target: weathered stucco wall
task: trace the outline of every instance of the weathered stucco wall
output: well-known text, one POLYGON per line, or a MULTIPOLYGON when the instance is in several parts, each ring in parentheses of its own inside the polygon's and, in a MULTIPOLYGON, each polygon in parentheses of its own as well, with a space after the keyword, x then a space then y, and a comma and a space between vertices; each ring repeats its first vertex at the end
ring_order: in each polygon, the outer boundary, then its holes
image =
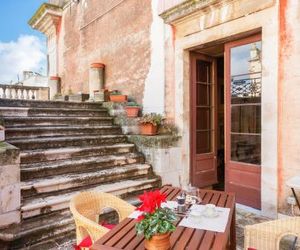
POLYGON ((64 9, 62 21, 62 25, 59 36, 59 75, 62 79, 62 89, 63 93, 68 93, 69 89, 74 93, 81 92, 88 93, 88 75, 89 65, 93 62, 100 62, 106 64, 105 78, 106 80, 105 87, 111 89, 117 89, 136 98, 138 102, 142 103, 144 88, 144 83, 149 71, 150 63, 150 53, 151 49, 150 32, 152 20, 152 12, 151 1, 145 0, 125 0, 117 1, 111 0, 107 1, 91 0, 89 1, 82 1, 78 4, 73 4, 64 9))
MULTIPOLYGON (((174 107, 166 107, 166 110, 174 110, 176 124, 180 129, 182 138, 181 149, 182 180, 188 184, 190 177, 190 109, 189 103, 190 95, 189 83, 190 79, 189 68, 189 50, 193 47, 224 39, 224 41, 232 39, 233 36, 254 30, 261 30, 262 34, 262 45, 263 57, 262 61, 263 71, 262 80, 263 84, 262 95, 262 175, 261 179, 262 193, 262 210, 265 215, 276 217, 277 215, 277 105, 278 39, 278 22, 276 16, 278 12, 276 1, 271 0, 263 1, 259 4, 254 0, 244 0, 232 1, 228 0, 201 10, 194 13, 172 23, 175 34, 175 43, 173 52, 169 49, 166 57, 170 58, 174 57, 175 65, 173 71, 171 66, 165 69, 173 72, 174 101, 172 103, 171 96, 168 103, 174 107)), ((171 86, 171 76, 167 82, 167 88, 171 86)))
POLYGON ((279 192, 279 207, 282 212, 286 210, 286 197, 291 194, 285 183, 289 178, 295 175, 300 175, 300 149, 299 145, 300 139, 300 135, 299 131, 300 127, 300 72, 299 56, 300 54, 300 16, 299 12, 300 6, 300 1, 286 0, 280 0, 280 29, 279 78, 279 85, 278 94, 279 102, 278 109, 279 113, 278 122, 279 123, 278 136, 279 141, 278 148, 278 172, 279 180, 278 184, 279 192))

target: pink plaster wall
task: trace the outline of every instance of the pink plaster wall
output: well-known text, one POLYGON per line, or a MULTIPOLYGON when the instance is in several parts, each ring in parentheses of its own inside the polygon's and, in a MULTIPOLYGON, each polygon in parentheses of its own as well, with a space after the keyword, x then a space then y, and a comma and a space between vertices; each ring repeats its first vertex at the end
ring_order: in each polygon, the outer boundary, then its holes
POLYGON ((106 64, 105 81, 105 87, 111 90, 116 89, 120 90, 125 94, 130 94, 140 103, 142 102, 144 87, 144 82, 148 73, 150 64, 150 28, 152 21, 151 1, 147 0, 129 0, 123 1, 109 0, 105 1, 93 0, 88 0, 74 5, 64 10, 62 21, 62 25, 59 40, 59 75, 62 80, 62 89, 63 93, 68 93, 69 89, 74 93, 81 92, 88 93, 88 75, 89 65, 94 62, 100 62, 106 64), (115 8, 111 8, 119 3, 115 8))
POLYGON ((278 148, 278 179, 279 201, 279 207, 280 211, 284 211, 286 208, 286 197, 291 194, 290 190, 286 187, 285 183, 287 179, 295 175, 300 175, 300 91, 300 66, 299 62, 300 56, 300 16, 299 12, 300 6, 300 1, 286 0, 280 0, 279 13, 280 23, 279 52, 279 56, 278 109, 278 134, 279 143, 278 148))

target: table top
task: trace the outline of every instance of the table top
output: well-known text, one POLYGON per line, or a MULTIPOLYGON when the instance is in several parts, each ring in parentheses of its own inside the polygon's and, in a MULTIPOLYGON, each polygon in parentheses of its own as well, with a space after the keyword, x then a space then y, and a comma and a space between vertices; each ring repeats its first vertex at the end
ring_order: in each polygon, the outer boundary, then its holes
MULTIPOLYGON (((176 231, 171 234, 171 249, 199 249, 203 250, 214 249, 216 250, 225 249, 229 238, 231 226, 235 227, 235 222, 231 223, 235 218, 235 196, 231 193, 209 190, 200 190, 200 195, 202 200, 201 204, 206 204, 210 203, 220 207, 230 208, 229 216, 225 232, 221 233, 177 226, 176 231)), ((122 221, 114 228, 97 241, 95 243, 90 249, 93 250, 99 250, 128 249, 126 250, 144 249, 144 237, 136 235, 135 226, 136 221, 133 219, 127 218, 122 221)), ((166 194, 168 200, 175 200, 177 195, 181 192, 181 189, 170 186, 164 186, 161 190, 162 193, 166 194)), ((177 223, 178 226, 180 220, 177 223)))

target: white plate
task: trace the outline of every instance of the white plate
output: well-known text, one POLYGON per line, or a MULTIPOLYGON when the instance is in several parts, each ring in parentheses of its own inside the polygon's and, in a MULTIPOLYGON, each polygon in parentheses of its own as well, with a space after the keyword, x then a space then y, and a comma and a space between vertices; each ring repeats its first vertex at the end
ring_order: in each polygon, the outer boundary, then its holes
POLYGON ((216 210, 214 214, 208 214, 204 211, 203 210, 202 216, 208 218, 215 218, 219 216, 219 212, 217 211, 216 210))

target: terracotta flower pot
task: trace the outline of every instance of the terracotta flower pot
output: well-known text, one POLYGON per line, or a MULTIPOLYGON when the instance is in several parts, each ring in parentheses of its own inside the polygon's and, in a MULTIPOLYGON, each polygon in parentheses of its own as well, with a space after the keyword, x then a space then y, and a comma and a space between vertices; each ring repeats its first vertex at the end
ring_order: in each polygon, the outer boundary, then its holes
POLYGON ((140 107, 134 106, 126 106, 125 108, 127 115, 127 117, 131 117, 133 118, 137 117, 140 109, 140 107))
POLYGON ((157 126, 156 126, 151 123, 143 123, 141 124, 140 125, 140 133, 143 135, 156 135, 157 133, 157 126))
POLYGON ((151 236, 153 237, 149 240, 145 240, 145 248, 149 250, 166 250, 170 249, 171 245, 170 244, 170 234, 168 233, 164 234, 151 236))
POLYGON ((126 102, 127 100, 127 95, 110 95, 110 101, 115 102, 126 102))

